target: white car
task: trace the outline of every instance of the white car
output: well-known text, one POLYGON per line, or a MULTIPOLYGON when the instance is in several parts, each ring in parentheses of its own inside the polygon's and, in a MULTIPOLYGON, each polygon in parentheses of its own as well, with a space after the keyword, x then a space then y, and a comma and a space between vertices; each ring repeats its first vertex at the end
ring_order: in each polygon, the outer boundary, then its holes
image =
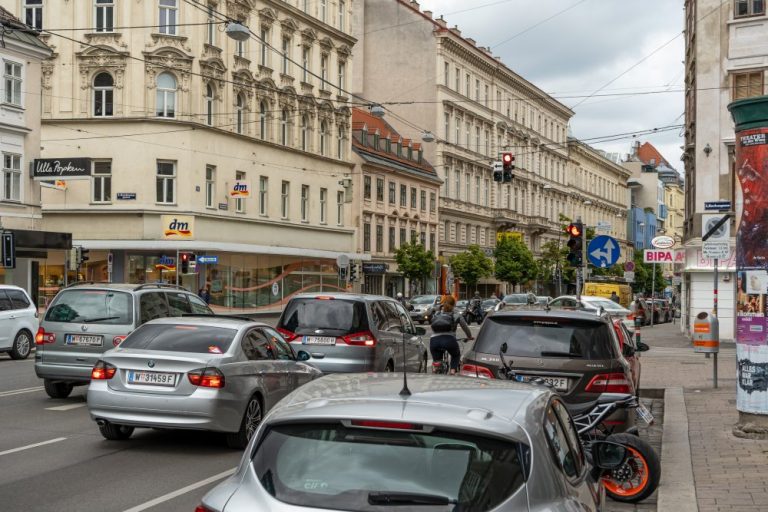
POLYGON ((557 297, 549 303, 549 307, 558 308, 579 308, 597 311, 601 308, 612 317, 616 318, 620 318, 630 333, 634 333, 635 328, 634 321, 627 317, 631 314, 630 310, 611 300, 603 297, 581 295, 581 304, 578 303, 576 296, 571 295, 557 297))
POLYGON ((0 352, 7 352, 12 359, 24 359, 29 356, 34 340, 34 335, 38 328, 38 312, 36 307, 25 290, 19 287, 11 285, 0 285, 0 352))

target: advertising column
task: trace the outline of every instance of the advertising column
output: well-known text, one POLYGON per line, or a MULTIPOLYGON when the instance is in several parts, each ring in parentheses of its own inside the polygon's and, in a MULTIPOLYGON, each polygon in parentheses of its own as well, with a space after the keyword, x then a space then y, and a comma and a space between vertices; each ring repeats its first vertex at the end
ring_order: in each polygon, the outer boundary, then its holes
POLYGON ((736 172, 740 185, 741 196, 735 205, 738 225, 736 239, 737 307, 737 408, 739 412, 739 424, 733 429, 736 435, 768 437, 768 347, 766 333, 766 296, 768 292, 768 223, 765 219, 768 214, 768 95, 733 102, 728 107, 735 121, 736 141, 736 172))

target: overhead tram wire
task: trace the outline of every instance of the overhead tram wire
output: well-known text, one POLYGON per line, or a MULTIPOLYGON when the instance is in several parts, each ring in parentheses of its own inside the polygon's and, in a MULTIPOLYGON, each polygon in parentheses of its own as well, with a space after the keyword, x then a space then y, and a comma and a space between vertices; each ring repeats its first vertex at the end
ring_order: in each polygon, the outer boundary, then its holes
POLYGON ((545 23, 586 2, 588 0, 580 0, 575 3, 565 8, 521 31, 516 33, 510 37, 495 44, 490 48, 494 49, 509 42, 526 33, 531 31, 541 25, 545 24, 545 23))

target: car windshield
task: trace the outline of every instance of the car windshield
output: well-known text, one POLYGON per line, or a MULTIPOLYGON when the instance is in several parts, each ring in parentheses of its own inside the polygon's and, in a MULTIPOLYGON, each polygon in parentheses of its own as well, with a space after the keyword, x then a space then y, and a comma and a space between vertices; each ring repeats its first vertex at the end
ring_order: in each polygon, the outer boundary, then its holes
POLYGON ((491 307, 493 307, 496 303, 500 302, 498 300, 494 299, 487 299, 482 302, 482 307, 486 308, 491 307))
POLYGON ((428 296, 418 296, 414 297, 411 301, 412 304, 431 304, 435 302, 436 296, 432 295, 428 296))
POLYGON ((426 432, 383 430, 334 424, 307 424, 278 425, 269 431, 252 458, 253 468, 263 488, 277 500, 302 507, 363 511, 400 510, 441 511, 484 512, 495 508, 523 486, 524 478, 520 455, 526 448, 516 443, 481 437, 475 434, 438 431, 426 432))
POLYGON ((461 300, 456 303, 456 307, 466 307, 468 303, 468 301, 466 300, 461 300))
POLYGON ((503 342, 508 344, 507 355, 513 357, 532 357, 536 358, 559 357, 579 358, 597 360, 612 359, 614 355, 611 348, 613 343, 608 325, 604 323, 563 318, 513 317, 491 316, 484 325, 476 341, 476 350, 481 353, 498 355, 503 342))
POLYGON ((144 324, 126 338, 120 345, 120 349, 134 349, 177 352, 223 354, 228 350, 238 330, 232 329, 198 325, 168 324, 144 324))
POLYGON ((316 330, 323 330, 325 334, 337 336, 369 330, 365 303, 361 301, 345 300, 341 299, 299 298, 291 301, 281 317, 278 327, 299 334, 315 333, 316 330))
POLYGON ((508 295, 504 297, 503 301, 508 304, 527 304, 528 297, 524 294, 511 294, 513 295, 508 295))
POLYGON ((595 307, 599 306, 607 311, 614 312, 620 312, 629 314, 631 312, 619 304, 609 300, 591 300, 586 302, 587 307, 595 307))
POLYGON ((110 290, 82 289, 71 289, 60 292, 46 313, 45 320, 53 322, 77 323, 112 324, 131 324, 133 320, 133 310, 132 297, 129 293, 110 290))

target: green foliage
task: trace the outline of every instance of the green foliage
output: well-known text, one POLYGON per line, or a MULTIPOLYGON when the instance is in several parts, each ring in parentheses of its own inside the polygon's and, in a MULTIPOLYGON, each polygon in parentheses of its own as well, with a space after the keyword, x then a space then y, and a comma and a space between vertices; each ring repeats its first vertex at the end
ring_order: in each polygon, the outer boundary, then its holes
POLYGON ((458 277, 462 282, 468 285, 470 289, 474 287, 480 279, 491 276, 493 272, 494 265, 492 260, 484 254, 478 245, 473 244, 469 246, 465 252, 455 255, 450 258, 450 263, 454 276, 458 277))
POLYGON ((538 279, 545 283, 554 282, 556 279, 556 271, 558 268, 562 269, 566 267, 565 262, 565 256, 567 252, 567 247, 560 245, 558 241, 554 240, 549 240, 541 246, 541 256, 537 262, 538 272, 538 279))
POLYGON ((433 271, 435 263, 435 257, 432 251, 427 251, 423 245, 419 243, 414 242, 402 244, 395 252, 395 259, 398 265, 399 271, 407 278, 412 281, 417 281, 429 277, 433 271))
POLYGON ((530 250, 520 239, 514 238, 507 239, 505 238, 498 242, 494 251, 494 255, 496 260, 495 271, 496 278, 500 280, 514 285, 526 283, 536 278, 539 269, 530 250))

